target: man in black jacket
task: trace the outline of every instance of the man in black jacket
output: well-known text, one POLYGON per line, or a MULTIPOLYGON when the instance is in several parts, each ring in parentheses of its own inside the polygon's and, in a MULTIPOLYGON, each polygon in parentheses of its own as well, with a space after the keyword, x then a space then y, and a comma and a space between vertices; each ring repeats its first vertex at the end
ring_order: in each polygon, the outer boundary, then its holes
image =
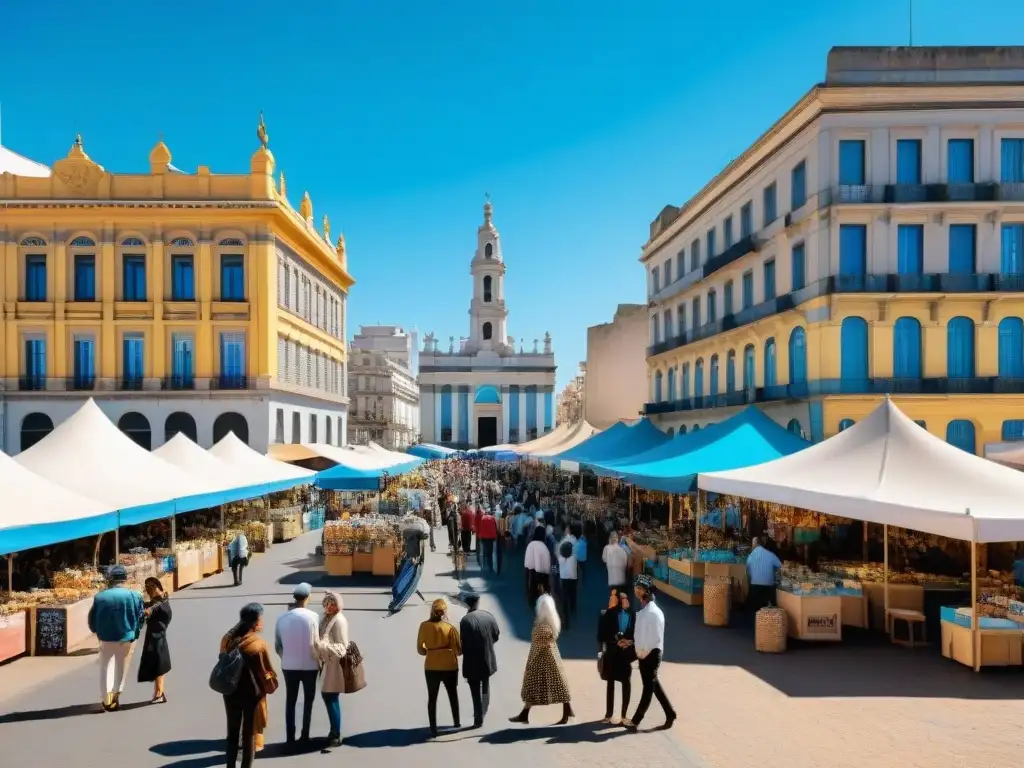
POLYGON ((472 593, 463 596, 463 601, 469 610, 460 623, 463 658, 463 674, 470 688, 474 713, 474 728, 481 727, 489 705, 489 697, 490 691, 489 678, 498 671, 494 647, 499 638, 498 624, 492 614, 486 611, 478 610, 479 595, 472 593))

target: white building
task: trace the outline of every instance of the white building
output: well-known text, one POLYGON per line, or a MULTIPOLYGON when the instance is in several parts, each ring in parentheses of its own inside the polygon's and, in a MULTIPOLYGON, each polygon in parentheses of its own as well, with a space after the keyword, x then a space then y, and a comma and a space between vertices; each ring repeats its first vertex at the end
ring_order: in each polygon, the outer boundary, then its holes
POLYGON ((362 326, 353 339, 349 358, 349 392, 351 397, 348 426, 348 439, 350 443, 364 444, 372 440, 391 450, 399 450, 415 443, 419 435, 419 394, 415 378, 409 365, 415 354, 415 333, 407 334, 398 326, 362 326))
POLYGON ((385 353, 389 359, 406 367, 415 375, 417 370, 418 348, 418 333, 415 328, 407 332, 402 327, 391 325, 377 325, 367 326, 360 326, 359 333, 354 335, 350 344, 351 351, 375 351, 385 353))
POLYGON ((550 334, 545 334, 542 350, 538 340, 534 339, 531 351, 524 351, 521 343, 517 354, 514 338, 508 334, 508 311, 504 294, 505 264, 503 260, 499 235, 492 222, 492 207, 489 202, 484 205, 484 221, 478 230, 476 251, 470 267, 473 282, 469 336, 458 341, 450 336, 447 352, 439 350, 437 341, 432 333, 426 336, 419 363, 421 433, 425 442, 482 447, 504 443, 526 442, 552 430, 555 424, 554 392, 556 367, 550 334))
POLYGON ((648 388, 648 379, 645 348, 648 336, 648 310, 646 305, 620 303, 611 322, 588 327, 583 400, 583 408, 586 421, 596 429, 606 429, 619 421, 636 419, 643 409, 648 388))

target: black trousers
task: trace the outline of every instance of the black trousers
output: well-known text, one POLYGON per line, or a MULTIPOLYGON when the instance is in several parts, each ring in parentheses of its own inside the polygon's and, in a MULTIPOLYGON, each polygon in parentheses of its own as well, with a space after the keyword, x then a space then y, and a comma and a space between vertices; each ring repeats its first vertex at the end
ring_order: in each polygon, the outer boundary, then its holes
POLYGON ((472 700, 475 724, 481 724, 485 717, 489 708, 490 696, 490 691, 489 678, 482 679, 468 679, 467 681, 470 691, 472 700))
POLYGON ((453 513, 448 518, 447 525, 450 549, 455 550, 458 545, 458 524, 457 519, 453 513))
POLYGON ((562 579, 560 594, 563 617, 566 629, 568 629, 570 624, 577 616, 577 592, 578 582, 574 579, 562 579))
POLYGON ((531 609, 535 606, 538 596, 538 585, 545 584, 546 591, 550 593, 550 574, 546 573, 541 573, 530 569, 527 573, 527 595, 529 604, 531 609))
POLYGON ((283 670, 286 687, 286 708, 285 712, 286 734, 286 740, 290 742, 295 740, 296 725, 295 720, 295 710, 301 685, 303 695, 303 711, 301 733, 301 738, 305 740, 309 738, 312 709, 316 694, 316 686, 318 675, 318 670, 283 670))
POLYGON ((434 527, 431 523, 429 530, 429 543, 430 551, 432 552, 436 551, 436 548, 434 536, 434 527))
POLYGON ((458 670, 448 670, 444 671, 426 670, 425 674, 428 692, 428 717, 431 733, 437 733, 437 719, 436 715, 437 703, 440 687, 444 685, 449 700, 454 726, 459 728, 460 722, 459 704, 457 687, 458 675, 458 670))
POLYGON ((226 741, 226 762, 227 768, 235 768, 237 763, 240 744, 242 755, 241 768, 251 768, 253 763, 255 747, 254 740, 254 718, 259 700, 251 696, 235 695, 224 697, 227 726, 226 741))
POLYGON ((749 589, 748 604, 750 610, 754 613, 766 606, 775 604, 776 596, 776 587, 773 585, 756 585, 752 584, 749 589))
MULTIPOLYGON (((606 684, 606 709, 605 718, 612 718, 614 711, 615 689, 615 680, 609 679, 606 684)), ((628 679, 621 681, 622 691, 622 698, 620 712, 623 719, 627 717, 628 706, 631 698, 631 681, 628 679)))
POLYGON ((463 552, 468 554, 472 549, 472 531, 466 530, 461 530, 461 543, 463 552))
POLYGON ((493 559, 495 540, 491 539, 485 539, 480 542, 482 545, 481 549, 482 551, 482 569, 489 571, 494 569, 494 561, 493 559))
POLYGON ((651 703, 652 697, 657 698, 667 718, 675 718, 676 714, 661 685, 658 676, 662 655, 661 650, 652 650, 648 656, 638 661, 639 671, 642 683, 642 691, 639 703, 632 719, 635 725, 639 725, 643 719, 651 703))
POLYGON ((246 565, 246 561, 244 558, 236 557, 232 559, 231 565, 234 583, 239 586, 242 582, 243 572, 246 565))

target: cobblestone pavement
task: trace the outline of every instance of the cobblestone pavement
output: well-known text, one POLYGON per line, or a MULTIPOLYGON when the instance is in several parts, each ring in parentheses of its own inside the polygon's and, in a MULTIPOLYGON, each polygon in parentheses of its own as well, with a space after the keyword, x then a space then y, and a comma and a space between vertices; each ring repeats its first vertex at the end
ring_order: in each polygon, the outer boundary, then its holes
MULTIPOLYGON (((929 653, 856 645, 799 648, 782 656, 764 657, 753 652, 749 628, 715 630, 701 626, 700 611, 665 601, 669 637, 663 681, 681 716, 672 730, 630 734, 595 723, 603 713, 604 687, 596 677, 594 623, 604 593, 595 574, 583 585, 580 623, 565 632, 560 640, 578 716, 576 725, 551 727, 561 712, 538 711, 535 725, 511 728, 506 718, 518 711, 520 678, 528 649, 529 616, 524 603, 520 568, 509 562, 501 578, 483 578, 472 566, 460 583, 454 577, 438 531, 439 554, 431 555, 420 590, 427 601, 469 588, 484 593, 480 606, 496 614, 503 631, 488 723, 480 731, 452 732, 428 743, 421 658, 414 651, 415 626, 426 617, 427 607, 415 596, 400 614, 385 619, 390 584, 327 578, 309 556, 318 540, 315 533, 276 547, 254 561, 241 588, 231 587, 229 574, 214 576, 171 597, 175 616, 169 633, 174 668, 168 679, 168 705, 148 707, 149 686, 135 683, 136 657, 121 713, 95 714, 99 683, 94 654, 68 659, 23 659, 0 668, 0 766, 102 768, 200 768, 223 765, 223 708, 206 683, 221 634, 232 625, 242 604, 255 599, 266 604, 266 635, 289 602, 292 586, 306 580, 316 588, 332 587, 344 595, 351 634, 367 656, 368 689, 343 700, 346 746, 329 754, 282 755, 277 745, 283 740, 283 690, 271 698, 267 748, 258 759, 285 766, 308 766, 352 759, 370 767, 451 765, 457 759, 486 760, 489 768, 731 767, 756 765, 760 768, 890 768, 998 768, 1019 764, 1018 726, 1024 713, 1020 674, 977 674, 929 653)), ((326 733, 326 717, 319 699, 314 706, 313 733, 326 733)), ((462 722, 472 719, 468 689, 460 687, 462 722)), ((658 725, 662 717, 655 702, 645 724, 658 725)), ((442 695, 439 722, 450 722, 442 695)), ((459 620, 463 610, 453 606, 452 619, 459 620)))

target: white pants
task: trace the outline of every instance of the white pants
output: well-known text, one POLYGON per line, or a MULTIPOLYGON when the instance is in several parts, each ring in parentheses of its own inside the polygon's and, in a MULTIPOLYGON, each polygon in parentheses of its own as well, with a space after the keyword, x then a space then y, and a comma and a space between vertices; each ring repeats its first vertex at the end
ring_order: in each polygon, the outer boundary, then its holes
POLYGON ((122 692, 125 684, 133 647, 133 642, 114 642, 100 641, 99 658, 101 692, 104 702, 110 694, 122 692))

